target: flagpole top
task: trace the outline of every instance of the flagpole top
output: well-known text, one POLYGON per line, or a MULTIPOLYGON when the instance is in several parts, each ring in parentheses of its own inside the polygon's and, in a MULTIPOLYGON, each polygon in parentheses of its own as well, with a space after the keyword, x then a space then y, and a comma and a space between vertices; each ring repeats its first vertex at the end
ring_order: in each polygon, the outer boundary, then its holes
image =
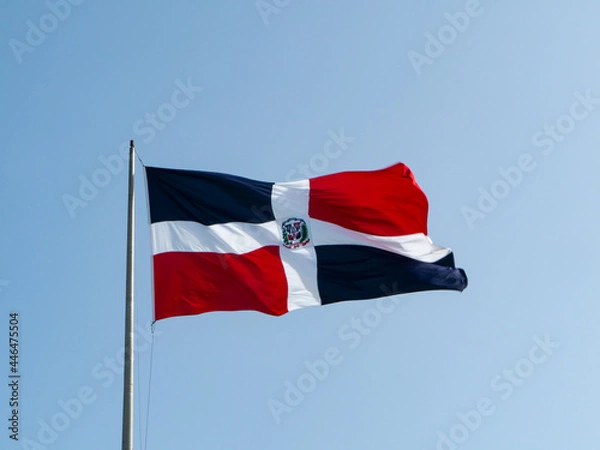
POLYGON ((130 140, 130 148, 133 148, 134 146, 134 140, 130 140))

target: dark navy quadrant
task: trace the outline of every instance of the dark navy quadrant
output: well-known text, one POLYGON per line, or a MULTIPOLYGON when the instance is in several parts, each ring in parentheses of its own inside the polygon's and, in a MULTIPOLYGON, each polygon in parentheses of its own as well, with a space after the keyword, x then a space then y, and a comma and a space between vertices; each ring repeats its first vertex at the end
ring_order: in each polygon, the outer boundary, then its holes
POLYGON ((316 246, 318 287, 322 305, 349 300, 371 299, 391 295, 420 291, 444 289, 462 291, 467 287, 468 281, 464 270, 455 268, 452 253, 435 263, 427 263, 376 248, 356 245, 328 245, 326 246, 316 246))
POLYGON ((262 223, 274 220, 274 215, 271 204, 272 183, 253 180, 231 175, 209 172, 146 167, 151 223, 170 221, 192 221, 207 225, 235 222, 262 223))

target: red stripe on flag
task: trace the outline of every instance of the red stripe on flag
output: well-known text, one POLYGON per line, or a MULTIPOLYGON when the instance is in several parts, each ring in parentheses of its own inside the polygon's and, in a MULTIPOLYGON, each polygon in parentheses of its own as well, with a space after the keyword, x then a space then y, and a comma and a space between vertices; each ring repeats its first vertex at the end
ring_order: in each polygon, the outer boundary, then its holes
POLYGON ((427 234, 427 224, 428 202, 425 195, 416 182, 411 171, 406 165, 399 163, 384 170, 344 172, 310 179, 309 216, 315 219, 336 224, 351 230, 381 236, 393 236, 420 233, 427 234))
POLYGON ((288 290, 286 277, 277 246, 269 246, 244 254, 224 254, 201 252, 171 252, 154 255, 155 320, 174 316, 191 315, 214 311, 254 310, 273 315, 281 315, 288 312, 287 303, 288 290))

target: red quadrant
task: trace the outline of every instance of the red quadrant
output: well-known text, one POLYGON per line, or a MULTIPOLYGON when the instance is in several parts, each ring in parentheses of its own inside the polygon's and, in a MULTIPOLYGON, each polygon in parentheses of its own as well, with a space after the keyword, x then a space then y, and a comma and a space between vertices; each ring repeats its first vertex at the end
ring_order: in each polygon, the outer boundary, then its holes
POLYGON ((224 254, 201 252, 174 252, 162 253, 154 256, 155 320, 174 316, 191 315, 214 311, 254 310, 273 315, 281 315, 288 312, 287 303, 288 288, 287 281, 277 246, 269 246, 244 254, 224 254))
POLYGON ((410 168, 400 163, 385 169, 373 171, 344 172, 310 179, 309 216, 315 219, 332 223, 354 231, 381 236, 395 236, 419 233, 427 234, 428 200, 416 182, 410 168))

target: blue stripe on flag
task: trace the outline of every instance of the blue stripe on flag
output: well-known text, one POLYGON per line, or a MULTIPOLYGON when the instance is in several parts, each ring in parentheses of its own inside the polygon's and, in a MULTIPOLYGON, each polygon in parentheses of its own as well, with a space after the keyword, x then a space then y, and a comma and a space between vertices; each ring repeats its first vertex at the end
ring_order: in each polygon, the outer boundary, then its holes
POLYGON ((322 304, 328 304, 348 300, 372 299, 385 296, 419 291, 445 289, 463 291, 468 283, 465 271, 455 268, 452 253, 434 263, 425 263, 400 255, 372 247, 352 245, 328 245, 326 246, 316 246, 318 286, 322 304))
POLYGON ((151 223, 167 221, 192 221, 207 225, 211 225, 231 222, 262 223, 275 220, 271 204, 271 195, 273 183, 252 180, 237 176, 218 173, 146 167, 151 223))

